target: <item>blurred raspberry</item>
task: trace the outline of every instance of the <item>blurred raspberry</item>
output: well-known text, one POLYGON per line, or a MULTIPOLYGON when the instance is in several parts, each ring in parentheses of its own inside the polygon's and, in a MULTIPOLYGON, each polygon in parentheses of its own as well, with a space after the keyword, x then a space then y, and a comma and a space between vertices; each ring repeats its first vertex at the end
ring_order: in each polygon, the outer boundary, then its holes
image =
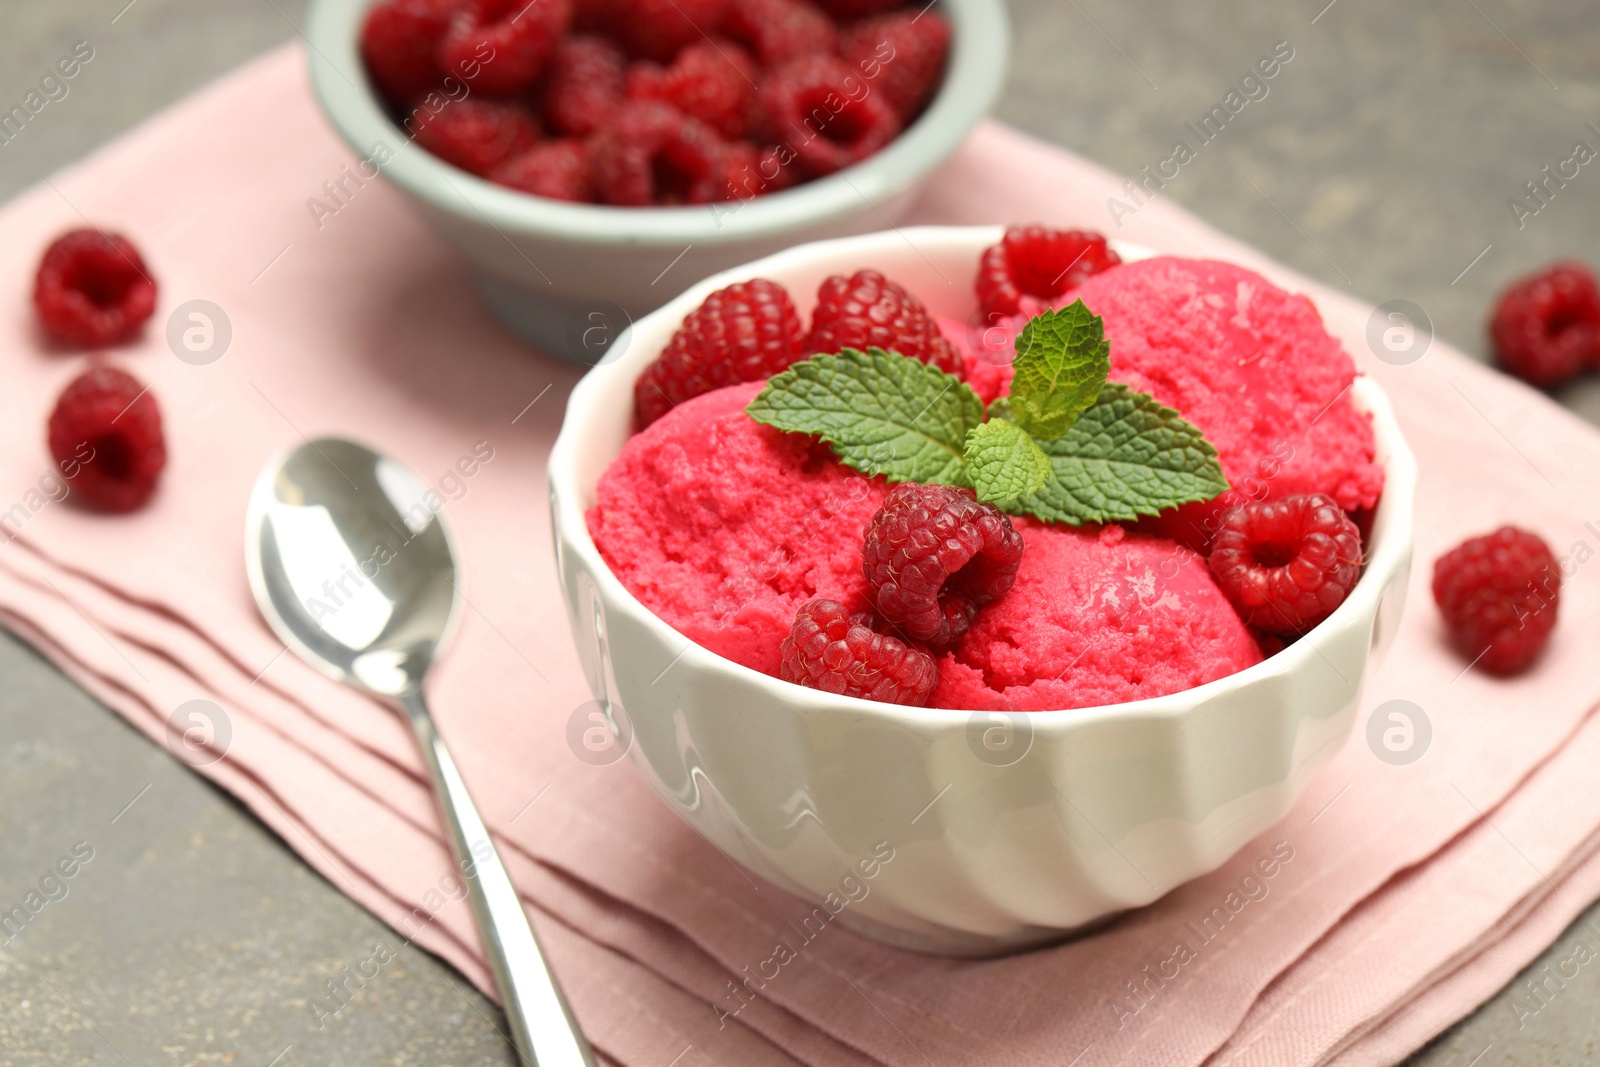
POLYGON ((668 105, 654 102, 630 102, 621 107, 612 121, 598 132, 592 145, 597 194, 603 203, 633 205, 704 203, 716 199, 725 145, 708 126, 668 105))
POLYGON ((467 0, 439 45, 438 61, 444 69, 469 81, 474 91, 494 96, 513 97, 531 89, 570 23, 570 0, 467 0))
POLYGON ((950 26, 943 17, 931 10, 916 12, 907 10, 868 19, 841 31, 840 52, 844 60, 869 79, 875 92, 881 92, 906 125, 918 116, 936 92, 943 73, 951 39, 950 26))
POLYGON ((982 311, 992 320, 995 315, 1012 316, 1033 308, 1024 308, 1024 297, 1031 297, 1048 305, 1091 277, 1120 263, 1120 257, 1108 247, 1106 239, 1096 232, 1075 230, 1061 231, 1038 225, 1008 227, 1001 243, 986 249, 981 257, 975 287, 982 311))
POLYGON ((1345 599, 1359 578, 1363 549, 1358 529, 1332 498, 1320 493, 1251 503, 1224 513, 1221 528, 1212 542, 1209 563, 1218 585, 1247 624, 1263 632, 1284 636, 1303 634, 1330 615, 1345 599))
POLYGON ((874 630, 870 614, 853 614, 836 601, 818 597, 801 605, 789 633, 780 644, 780 677, 784 680, 833 694, 911 706, 925 706, 938 680, 937 665, 927 652, 874 630))
POLYGON ((869 156, 891 142, 901 129, 899 117, 883 96, 873 92, 863 76, 836 57, 814 56, 794 61, 768 76, 762 90, 762 101, 772 138, 791 144, 801 168, 813 177, 828 175, 869 156))
POLYGON ((858 349, 877 347, 931 364, 950 374, 961 376, 965 361, 939 331, 935 321, 918 299, 874 269, 862 269, 848 279, 835 274, 821 284, 805 349, 807 353, 835 353, 846 347, 858 349))
POLYGON ((848 22, 887 12, 904 5, 904 0, 819 0, 820 5, 830 16, 841 22, 848 22))
POLYGON ((102 347, 131 339, 154 311, 158 291, 136 247, 124 237, 83 228, 61 235, 47 248, 36 273, 33 299, 45 333, 58 342, 81 347, 102 347))
POLYGON ((1490 324, 1490 334, 1499 364, 1509 372, 1536 386, 1551 387, 1561 384, 1586 368, 1600 364, 1600 294, 1593 271, 1580 262, 1558 263, 1537 274, 1520 279, 1501 294, 1490 324))
POLYGON ((61 394, 48 421, 48 447, 72 493, 92 508, 117 513, 133 511, 142 506, 153 493, 166 462, 161 416, 154 397, 130 374, 108 366, 96 365, 72 381, 61 394))
POLYGON ((1560 566, 1546 542, 1537 535, 1508 525, 1485 536, 1470 539, 1436 559, 1431 589, 1457 650, 1479 667, 1493 674, 1511 674, 1528 666, 1541 653, 1557 621, 1561 580, 1560 566))
POLYGON ((775 68, 802 57, 814 55, 834 55, 837 51, 837 32, 833 22, 826 14, 807 0, 733 0, 722 26, 722 31, 752 49, 764 67, 775 68))
POLYGON ((653 100, 672 105, 685 114, 704 121, 725 138, 743 137, 754 124, 756 109, 756 62, 744 49, 730 41, 700 41, 682 49, 669 67, 644 61, 634 64, 627 72, 626 95, 633 100, 653 100))
POLYGON ((440 83, 445 73, 437 61, 438 46, 464 0, 385 0, 370 9, 363 24, 360 41, 362 54, 368 72, 381 94, 397 102, 409 101, 426 93, 440 83))
POLYGON ((553 132, 575 136, 587 136, 597 130, 615 111, 623 97, 626 60, 622 52, 608 40, 595 36, 574 36, 561 41, 550 59, 542 100, 543 117, 553 132))
POLYGON ((802 332, 798 315, 787 291, 778 283, 755 278, 723 288, 709 295, 699 308, 689 314, 656 361, 647 367, 635 384, 636 416, 641 427, 650 425, 677 404, 723 386, 770 377, 802 357, 802 332))
POLYGON ((936 646, 948 645, 964 636, 980 608, 1002 597, 1015 582, 1025 543, 1008 518, 991 504, 977 501, 971 490, 944 485, 907 483, 896 484, 866 528, 863 550, 863 567, 872 604, 888 623, 917 640, 936 646))
POLYGON ((619 40, 632 55, 660 63, 670 63, 684 46, 699 41, 721 24, 728 9, 730 0, 604 0, 608 7, 606 31, 619 40))
POLYGON ((418 111, 410 123, 413 136, 418 144, 447 163, 479 176, 486 176, 497 167, 532 148, 541 133, 531 113, 517 104, 493 101, 482 101, 470 98, 448 102, 439 112, 418 111))
POLYGON ((494 182, 524 192, 553 199, 577 202, 588 202, 594 199, 592 164, 588 147, 583 141, 566 138, 545 141, 496 168, 489 176, 494 182))

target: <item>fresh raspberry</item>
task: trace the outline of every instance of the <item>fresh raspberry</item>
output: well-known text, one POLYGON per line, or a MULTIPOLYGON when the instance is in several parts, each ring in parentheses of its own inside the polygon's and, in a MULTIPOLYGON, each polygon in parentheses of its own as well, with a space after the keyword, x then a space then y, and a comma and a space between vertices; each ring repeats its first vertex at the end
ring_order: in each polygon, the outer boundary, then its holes
POLYGON ((611 9, 607 29, 632 55, 662 63, 669 63, 684 46, 704 39, 704 33, 712 30, 723 22, 731 0, 606 0, 611 9))
POLYGON ((71 489, 90 506, 108 512, 130 512, 142 506, 153 493, 166 462, 161 416, 156 402, 143 385, 125 371, 98 364, 72 381, 60 396, 48 422, 48 447, 71 489))
POLYGON ((979 609, 1005 595, 1015 580, 1025 544, 1008 517, 991 504, 977 501, 972 490, 943 485, 904 482, 894 487, 866 528, 862 563, 873 605, 885 620, 914 639, 938 646, 948 645, 965 635, 979 609))
POLYGON ((419 145, 446 162, 476 175, 486 176, 497 167, 530 149, 540 137, 538 125, 530 113, 517 104, 494 101, 481 101, 469 97, 449 102, 437 112, 419 111, 410 124, 414 138, 419 145))
POLYGON ((1002 242, 985 250, 981 257, 975 287, 983 313, 992 320, 995 315, 1013 316, 1023 312, 1026 297, 1045 303, 1053 302, 1094 275, 1122 262, 1102 235, 1089 231, 1063 231, 1032 225, 1007 228, 1002 242))
POLYGON ((844 60, 873 81, 874 90, 881 93, 905 123, 912 121, 933 97, 943 73, 951 39, 949 23, 935 11, 923 10, 919 12, 901 11, 866 20, 841 32, 840 53, 844 60))
POLYGON ((818 597, 803 604, 797 612, 790 632, 780 644, 780 677, 786 681, 834 694, 911 706, 925 706, 937 682, 937 667, 930 653, 873 630, 869 614, 853 614, 836 601, 818 597))
POLYGON ((687 316, 658 359, 647 367, 635 384, 636 413, 640 427, 649 425, 677 404, 723 386, 771 377, 802 357, 802 333, 798 314, 787 291, 779 284, 763 279, 754 279, 717 290, 687 316))
POLYGON ((553 199, 577 202, 588 202, 594 199, 592 164, 588 147, 584 142, 574 139, 557 139, 540 143, 492 171, 489 177, 495 182, 523 192, 553 199))
POLYGON ((360 46, 367 71, 381 93, 392 100, 402 102, 422 96, 440 83, 446 73, 438 64, 438 46, 462 5, 461 0, 385 0, 369 10, 362 28, 360 46))
POLYGON ((1509 372, 1534 385, 1549 387, 1561 384, 1586 367, 1600 363, 1600 292, 1594 275, 1584 263, 1563 262, 1514 283, 1501 295, 1490 324, 1490 333, 1498 362, 1509 372))
POLYGON ((904 5, 905 0, 819 0, 820 6, 838 22, 849 22, 884 13, 904 5))
POLYGON ((118 343, 133 337, 154 311, 158 290, 135 246, 123 236, 81 228, 61 235, 47 248, 35 275, 34 302, 45 331, 55 341, 75 346, 96 347, 118 343))
POLYGON ((828 175, 867 157, 890 143, 901 130, 900 118, 882 95, 872 92, 863 77, 835 56, 809 56, 794 61, 773 73, 762 87, 761 101, 772 136, 791 144, 801 167, 813 177, 828 175))
POLYGON ((635 101, 625 104, 596 137, 592 145, 598 199, 608 204, 633 205, 704 203, 716 200, 725 145, 708 126, 663 103, 635 101))
POLYGON ((1560 565, 1542 537, 1508 525, 1490 534, 1467 540, 1434 561, 1432 592, 1457 649, 1478 666, 1494 674, 1509 674, 1521 670, 1536 659, 1556 625, 1561 581, 1560 565))
POLYGON ((615 111, 623 97, 626 60, 622 52, 608 40, 595 36, 575 36, 562 40, 551 57, 542 100, 543 115, 549 127, 557 133, 575 136, 588 136, 600 128, 615 111))
POLYGON ((774 69, 804 56, 836 54, 837 49, 837 30, 829 16, 807 0, 733 0, 722 26, 722 31, 752 49, 763 66, 774 69))
POLYGON ((493 96, 512 97, 531 90, 571 20, 570 0, 467 0, 438 46, 438 61, 446 71, 458 72, 469 81, 474 91, 493 96))
POLYGON ((1363 558, 1359 530, 1332 498, 1321 493, 1248 503, 1225 512, 1210 551, 1209 563, 1218 585, 1246 623, 1264 633, 1288 636, 1305 633, 1328 616, 1342 603, 1358 579, 1363 558))
POLYGON ((931 364, 950 374, 961 376, 965 363, 952 345, 941 334, 933 318, 917 298, 875 270, 864 269, 847 279, 835 274, 821 284, 809 334, 805 344, 805 353, 836 353, 846 347, 858 349, 877 347, 931 364))
POLYGON ((683 48, 670 66, 665 67, 646 61, 634 64, 627 72, 626 95, 633 100, 653 100, 672 105, 685 114, 703 120, 725 138, 741 138, 754 124, 756 116, 756 62, 743 48, 729 41, 700 41, 683 48))

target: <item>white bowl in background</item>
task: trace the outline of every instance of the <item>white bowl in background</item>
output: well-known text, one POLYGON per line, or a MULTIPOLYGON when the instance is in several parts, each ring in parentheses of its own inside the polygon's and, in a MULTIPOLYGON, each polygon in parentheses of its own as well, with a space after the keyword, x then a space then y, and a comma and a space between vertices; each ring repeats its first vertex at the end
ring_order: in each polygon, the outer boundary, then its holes
MULTIPOLYGON (((980 251, 1000 239, 1000 228, 914 228, 804 245, 704 280, 635 325, 621 358, 593 369, 576 387, 548 466, 558 570, 581 657, 596 700, 632 728, 631 756, 659 793, 718 848, 771 881, 819 905, 853 867, 886 842, 895 858, 880 867, 866 897, 843 908, 839 920, 875 938, 923 951, 985 955, 1054 940, 1117 912, 1149 903, 1183 882, 1213 870, 1287 813, 1309 776, 1330 758, 1352 726, 1368 661, 1396 631, 1411 558, 1416 466, 1379 385, 1359 376, 1350 395, 1370 415, 1387 482, 1367 546, 1368 562, 1356 587, 1332 616, 1287 649, 1244 671, 1177 694, 1111 706, 1006 716, 897 706, 821 693, 763 675, 692 643, 637 600, 605 565, 585 526, 599 479, 632 433, 632 384, 690 311, 714 289, 759 275, 785 284, 805 313, 822 278, 872 265, 903 284, 939 314, 966 321, 975 306, 970 283, 980 251)), ((1150 253, 1120 245, 1126 259, 1150 253)))
POLYGON ((923 180, 951 155, 994 104, 1007 67, 1009 27, 1003 0, 939 0, 939 10, 952 24, 951 50, 942 86, 923 114, 886 148, 842 172, 743 203, 648 209, 574 204, 524 194, 469 175, 410 143, 407 133, 393 124, 366 76, 359 50, 359 30, 372 0, 311 0, 307 18, 310 69, 315 93, 333 126, 362 159, 371 159, 380 144, 394 154, 380 172, 413 199, 431 223, 470 260, 484 299, 513 331, 549 353, 593 364, 600 356, 595 339, 615 337, 627 323, 658 307, 699 279, 804 241, 882 229, 904 218, 923 180))

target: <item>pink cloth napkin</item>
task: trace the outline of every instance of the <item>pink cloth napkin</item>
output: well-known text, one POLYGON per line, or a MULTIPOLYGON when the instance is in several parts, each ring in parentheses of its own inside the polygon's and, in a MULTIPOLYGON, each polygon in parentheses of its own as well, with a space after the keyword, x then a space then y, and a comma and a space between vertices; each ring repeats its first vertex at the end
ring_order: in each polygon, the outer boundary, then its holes
MULTIPOLYGON (((1175 253, 1234 259, 1312 296, 1359 364, 1388 388, 1423 470, 1411 604, 1389 657, 1371 678, 1357 731, 1287 819, 1223 867, 1087 939, 1003 960, 951 961, 896 951, 831 928, 752 999, 736 999, 731 984, 768 955, 806 905, 737 869, 669 811, 626 763, 594 768, 572 757, 563 736, 570 713, 588 698, 559 603, 545 511, 544 463, 576 371, 516 344, 476 303, 463 262, 429 233, 395 190, 369 181, 334 216, 315 217, 306 203, 353 158, 316 112, 297 48, 271 53, 0 211, 0 352, 10 385, 0 401, 0 510, 17 500, 27 514, 0 554, 0 619, 100 698, 239 797, 334 884, 486 989, 486 969, 406 730, 386 708, 325 680, 283 650, 255 614, 241 567, 244 503, 258 468, 271 453, 323 432, 379 444, 442 486, 464 561, 469 607, 455 647, 435 678, 433 704, 588 1034, 618 1064, 842 1064, 1383 1063, 1413 1049, 1490 995, 1600 892, 1600 797, 1589 770, 1600 757, 1600 679, 1588 668, 1584 638, 1600 629, 1589 556, 1600 549, 1600 476, 1600 435, 1542 397, 1435 343, 1422 360, 1402 368, 1372 360, 1364 339, 1370 307, 1297 276, 1161 200, 1143 205, 1115 235, 1175 253), (137 515, 106 519, 28 494, 51 469, 41 443, 45 411, 83 360, 44 349, 27 303, 35 249, 85 217, 130 234, 162 282, 162 305, 143 342, 115 356, 150 383, 166 415, 171 464, 155 504, 137 515), (1509 683, 1471 671, 1445 646, 1426 586, 1430 561, 1451 543, 1510 519, 1542 532, 1573 565, 1553 646, 1537 671, 1509 683), (1366 710, 1393 698, 1420 704, 1433 726, 1431 747, 1406 767, 1381 762, 1364 741, 1366 710), (232 347, 212 365, 190 366, 168 353, 163 322, 189 299, 212 300, 231 320, 232 347), (1257 861, 1277 849, 1282 869, 1207 940, 1194 933, 1257 861), (223 709, 208 749, 185 750, 175 711, 200 698, 223 709), (1195 954, 1171 979, 1150 978, 1181 938, 1195 954), (493 457, 459 485, 444 475, 474 448, 493 457)), ((915 221, 961 223, 1037 220, 1107 229, 1119 181, 1093 164, 990 123, 931 182, 915 221)))

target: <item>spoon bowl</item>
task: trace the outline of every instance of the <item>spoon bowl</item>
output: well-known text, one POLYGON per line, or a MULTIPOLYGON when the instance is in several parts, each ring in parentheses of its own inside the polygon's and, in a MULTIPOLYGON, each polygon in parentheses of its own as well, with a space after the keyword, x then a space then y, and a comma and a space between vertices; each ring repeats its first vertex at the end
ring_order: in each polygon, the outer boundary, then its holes
POLYGON ((279 638, 308 662, 333 677, 393 698, 419 685, 428 665, 447 647, 457 624, 461 601, 452 542, 443 520, 428 500, 439 498, 407 467, 352 441, 325 438, 307 442, 264 470, 252 496, 248 520, 249 574, 256 601, 273 605, 266 618, 279 638))

